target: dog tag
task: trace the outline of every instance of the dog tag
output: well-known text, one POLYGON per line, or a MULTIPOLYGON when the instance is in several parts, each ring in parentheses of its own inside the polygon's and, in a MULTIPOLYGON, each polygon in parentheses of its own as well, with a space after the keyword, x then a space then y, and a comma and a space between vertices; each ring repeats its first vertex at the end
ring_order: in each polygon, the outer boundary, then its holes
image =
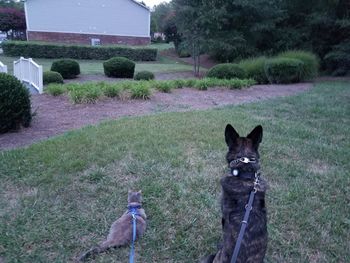
POLYGON ((237 169, 234 169, 232 172, 233 176, 237 176, 239 172, 237 169))

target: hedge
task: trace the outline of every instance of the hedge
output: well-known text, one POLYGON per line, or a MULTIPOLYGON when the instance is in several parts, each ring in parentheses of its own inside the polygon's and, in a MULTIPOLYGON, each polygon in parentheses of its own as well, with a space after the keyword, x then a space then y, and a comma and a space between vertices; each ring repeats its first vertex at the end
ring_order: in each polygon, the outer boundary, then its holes
POLYGON ((283 84, 293 83, 300 82, 302 74, 304 64, 301 60, 289 58, 283 58, 279 57, 281 58, 277 58, 269 59, 265 64, 265 72, 268 79, 270 83, 283 84))
POLYGON ((133 78, 134 74, 135 64, 134 62, 124 57, 113 57, 103 63, 104 72, 107 77, 126 78, 133 78))
POLYGON ((58 72, 52 71, 47 71, 43 72, 43 84, 46 85, 50 84, 51 83, 56 83, 63 84, 64 82, 62 75, 58 72))
POLYGON ((117 56, 125 57, 134 61, 155 61, 157 57, 157 49, 151 48, 146 48, 119 46, 96 46, 74 45, 55 44, 38 42, 18 41, 7 41, 2 44, 3 53, 7 56, 19 56, 37 58, 61 58, 84 59, 88 59, 105 60, 117 56))
POLYGON ((310 80, 316 77, 317 77, 319 68, 319 60, 317 56, 311 52, 299 50, 292 50, 284 52, 283 52, 278 55, 278 57, 290 58, 295 59, 301 60, 303 63, 300 79, 301 81, 310 80))
POLYGON ((236 78, 240 79, 244 79, 246 75, 245 71, 238 65, 237 64, 229 63, 222 63, 224 64, 220 64, 216 65, 210 69, 209 70, 206 75, 206 77, 210 78, 227 79, 236 78))
POLYGON ((246 77, 254 79, 257 83, 262 84, 270 83, 265 73, 265 64, 268 59, 266 57, 262 56, 260 57, 255 57, 246 59, 239 62, 239 66, 246 72, 246 77))
POLYGON ((53 62, 51 67, 51 71, 54 71, 60 73, 63 78, 66 79, 72 79, 78 77, 76 76, 80 74, 80 66, 78 62, 74 60, 70 59, 61 59, 53 62))
POLYGON ((148 71, 139 71, 141 72, 137 72, 134 76, 134 80, 153 80, 155 77, 153 73, 148 71))

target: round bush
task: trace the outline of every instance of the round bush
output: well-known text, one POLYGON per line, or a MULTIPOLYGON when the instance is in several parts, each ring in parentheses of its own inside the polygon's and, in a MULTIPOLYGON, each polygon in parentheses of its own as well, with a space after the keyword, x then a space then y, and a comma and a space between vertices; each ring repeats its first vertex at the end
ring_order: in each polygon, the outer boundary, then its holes
POLYGON ((28 89, 17 79, 13 76, 4 73, 0 73, 0 133, 4 133, 13 130, 19 129, 22 124, 25 128, 29 126, 32 118, 31 109, 30 95, 28 89))
POLYGON ((80 67, 78 62, 74 60, 70 59, 63 59, 55 61, 54 61, 51 67, 51 71, 59 72, 64 79, 71 79, 76 78, 76 76, 80 74, 80 67))
POLYGON ((304 63, 301 60, 289 58, 276 58, 268 60, 265 64, 265 72, 268 79, 270 83, 275 83, 279 84, 279 83, 283 84, 299 82, 301 78, 304 63))
POLYGON ((241 79, 245 78, 245 73, 243 69, 236 64, 229 63, 225 63, 223 64, 219 64, 211 68, 207 73, 206 77, 213 78, 223 79, 227 79, 236 78, 241 79))
POLYGON ((107 77, 126 78, 133 78, 134 74, 135 64, 134 62, 126 58, 122 57, 113 57, 103 63, 104 71, 104 72, 107 77))
POLYGON ((265 73, 265 71, 264 67, 267 60, 267 58, 265 57, 259 57, 255 58, 251 58, 243 60, 239 62, 239 66, 246 72, 246 77, 254 79, 258 84, 265 84, 269 82, 269 81, 265 73))
POLYGON ((295 51, 289 51, 281 53, 278 57, 291 58, 301 60, 303 63, 300 79, 301 81, 305 80, 309 80, 314 78, 317 77, 319 68, 319 61, 316 55, 310 52, 294 50, 295 51))
POLYGON ((135 80, 153 80, 155 77, 153 73, 148 71, 141 71, 137 73, 136 73, 134 77, 135 80))
POLYGON ((46 85, 52 83, 56 83, 63 84, 63 78, 61 74, 57 72, 53 71, 47 71, 43 73, 43 84, 46 85))

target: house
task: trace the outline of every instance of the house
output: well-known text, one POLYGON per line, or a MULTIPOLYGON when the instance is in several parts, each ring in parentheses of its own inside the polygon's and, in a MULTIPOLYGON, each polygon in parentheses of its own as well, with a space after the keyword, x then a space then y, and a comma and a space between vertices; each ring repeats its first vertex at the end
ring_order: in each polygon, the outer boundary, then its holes
POLYGON ((31 41, 38 41, 80 44, 98 45, 119 44, 144 45, 150 43, 150 11, 148 7, 134 0, 25 0, 25 11, 27 27, 27 39, 31 41))

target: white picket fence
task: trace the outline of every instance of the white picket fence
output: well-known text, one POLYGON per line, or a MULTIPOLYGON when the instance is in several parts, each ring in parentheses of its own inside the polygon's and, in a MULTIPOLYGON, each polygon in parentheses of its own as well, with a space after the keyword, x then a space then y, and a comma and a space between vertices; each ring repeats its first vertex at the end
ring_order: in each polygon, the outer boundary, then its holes
POLYGON ((0 61, 0 73, 7 73, 8 71, 7 70, 7 66, 5 65, 0 61))
POLYGON ((26 82, 37 90, 39 94, 42 94, 43 90, 43 71, 42 66, 41 66, 34 62, 31 58, 27 59, 26 59, 22 57, 18 60, 13 62, 14 70, 14 76, 18 78, 20 80, 26 82))

